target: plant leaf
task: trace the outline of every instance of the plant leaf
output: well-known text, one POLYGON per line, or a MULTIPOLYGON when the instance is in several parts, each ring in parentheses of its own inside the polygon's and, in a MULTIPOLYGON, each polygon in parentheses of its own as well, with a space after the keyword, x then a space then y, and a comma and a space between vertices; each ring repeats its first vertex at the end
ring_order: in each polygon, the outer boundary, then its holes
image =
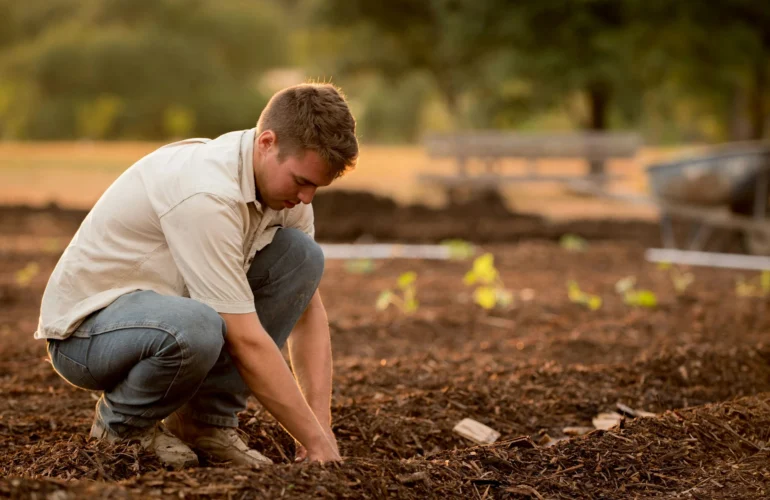
POLYGON ((770 270, 765 270, 761 272, 760 279, 760 284, 763 295, 767 295, 770 291, 770 270))
POLYGON ((477 280, 487 285, 493 284, 498 276, 498 272, 494 266, 494 256, 490 253, 485 253, 474 260, 472 273, 476 276, 477 280))
POLYGON ((474 302, 483 308, 483 309, 490 310, 494 308, 497 302, 497 296, 495 288, 482 286, 477 288, 474 292, 474 302))
POLYGON ((371 259, 355 259, 353 260, 346 261, 345 266, 346 271, 355 274, 368 274, 374 271, 374 261, 371 259))
POLYGON ((636 291, 631 291, 627 292, 624 298, 626 304, 640 307, 653 308, 657 306, 657 297, 652 291, 646 290, 638 290, 636 291))
POLYGON ((376 304, 376 308, 378 311, 382 311, 386 309, 390 305, 393 294, 390 290, 386 290, 381 292, 377 299, 376 304))
POLYGON ((636 283, 636 276, 628 276, 617 281, 615 285, 615 289, 617 293, 622 294, 631 291, 634 287, 636 283))
POLYGON ((417 274, 413 271, 409 271, 400 275, 397 282, 400 289, 404 290, 414 284, 417 278, 417 274))
POLYGON ((583 238, 577 235, 573 234, 564 234, 559 241, 560 246, 564 249, 568 251, 575 252, 581 252, 587 250, 588 246, 588 242, 583 238))
POLYGON ((512 291, 506 289, 498 288, 496 291, 496 300, 498 305, 505 308, 510 307, 514 302, 514 296, 512 291))
POLYGON ((582 303, 584 295, 582 291, 581 291, 577 282, 570 280, 567 284, 569 301, 577 303, 582 303))
POLYGON ((473 245, 469 242, 459 239, 452 239, 448 240, 443 240, 440 244, 449 248, 450 259, 455 260, 464 260, 472 257, 475 251, 473 245))

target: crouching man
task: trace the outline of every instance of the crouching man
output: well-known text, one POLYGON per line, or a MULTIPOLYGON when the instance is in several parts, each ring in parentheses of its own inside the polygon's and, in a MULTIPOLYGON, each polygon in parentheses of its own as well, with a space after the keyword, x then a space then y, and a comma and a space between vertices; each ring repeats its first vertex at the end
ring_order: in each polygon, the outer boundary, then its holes
POLYGON ((326 186, 355 165, 358 153, 354 119, 340 90, 329 84, 302 84, 274 94, 253 129, 227 133, 215 139, 192 139, 163 146, 132 165, 111 185, 90 211, 56 266, 44 292, 36 338, 44 339, 55 371, 73 386, 103 392, 96 405, 90 436, 112 442, 137 441, 169 467, 182 468, 198 464, 196 452, 244 466, 271 462, 258 451, 249 448, 237 432, 238 416, 252 393, 298 442, 297 460, 331 461, 340 459, 330 415, 332 363, 327 317, 318 289, 324 266, 323 253, 314 240, 314 223, 311 202, 319 186, 326 186), (279 351, 287 340, 294 376, 279 351))

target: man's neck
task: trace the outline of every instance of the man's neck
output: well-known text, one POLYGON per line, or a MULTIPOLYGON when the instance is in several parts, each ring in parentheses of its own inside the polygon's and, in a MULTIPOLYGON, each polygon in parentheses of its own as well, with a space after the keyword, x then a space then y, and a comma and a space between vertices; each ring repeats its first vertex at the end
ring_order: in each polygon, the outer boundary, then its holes
POLYGON ((261 160, 258 148, 257 140, 258 134, 255 138, 253 146, 252 164, 252 168, 254 176, 254 186, 255 190, 256 200, 259 205, 263 205, 263 199, 259 188, 258 181, 260 173, 261 160))

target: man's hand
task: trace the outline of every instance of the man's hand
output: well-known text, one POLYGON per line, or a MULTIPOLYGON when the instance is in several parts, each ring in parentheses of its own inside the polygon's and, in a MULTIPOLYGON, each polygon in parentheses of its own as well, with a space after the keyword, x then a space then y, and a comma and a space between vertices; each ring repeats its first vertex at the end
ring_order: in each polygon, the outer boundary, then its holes
MULTIPOLYGON (((318 290, 316 291, 303 315, 295 326, 289 338, 289 352, 296 379, 306 399, 322 427, 328 441, 338 457, 339 455, 335 437, 331 429, 331 401, 332 367, 331 345, 327 315, 318 290)), ((298 443, 295 461, 313 460, 316 455, 311 447, 304 447, 298 443)))
MULTIPOLYGON (((318 461, 316 453, 309 453, 307 449, 301 443, 297 442, 296 445, 295 462, 302 462, 306 460, 313 461, 318 461)), ((337 458, 332 460, 341 460, 339 453, 337 442, 332 430, 326 427, 325 432, 326 436, 334 451, 337 458)), ((319 461, 328 461, 323 459, 319 461)))
POLYGON ((330 426, 319 421, 300 390, 280 351, 259 322, 256 313, 240 314, 222 314, 227 326, 226 345, 238 370, 251 391, 263 405, 293 437, 307 447, 309 459, 321 461, 340 460, 335 446, 329 441, 326 430, 330 426))

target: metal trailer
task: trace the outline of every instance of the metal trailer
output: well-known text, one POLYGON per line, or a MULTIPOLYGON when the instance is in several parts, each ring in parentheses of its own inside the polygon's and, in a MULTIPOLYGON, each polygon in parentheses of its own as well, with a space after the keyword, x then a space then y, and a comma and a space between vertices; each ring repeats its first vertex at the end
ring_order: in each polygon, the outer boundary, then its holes
POLYGON ((661 233, 663 245, 668 249, 682 249, 692 251, 705 250, 707 242, 716 228, 724 228, 738 232, 742 237, 745 250, 754 255, 770 255, 770 217, 767 210, 770 190, 770 143, 752 142, 727 144, 698 155, 682 159, 649 165, 647 171, 653 202, 659 207, 661 214, 661 233), (675 235, 674 219, 687 222, 689 228, 687 240, 680 245, 675 235))

